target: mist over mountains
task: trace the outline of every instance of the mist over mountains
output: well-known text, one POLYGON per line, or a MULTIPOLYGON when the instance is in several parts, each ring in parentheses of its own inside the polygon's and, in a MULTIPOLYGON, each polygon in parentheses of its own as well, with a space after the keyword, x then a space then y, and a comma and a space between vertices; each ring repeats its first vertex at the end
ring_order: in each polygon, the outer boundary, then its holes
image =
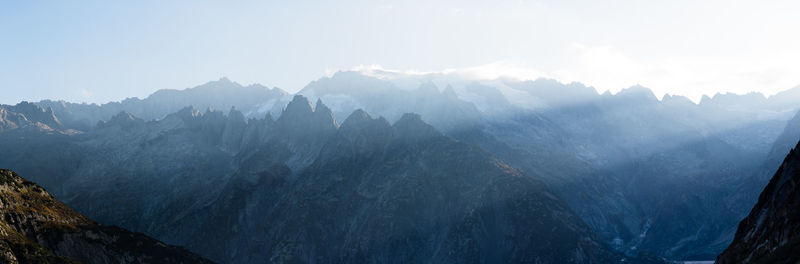
POLYGON ((665 260, 713 260, 733 241, 739 221, 746 217, 787 153, 800 139, 800 87, 773 96, 722 94, 706 97, 696 104, 682 96, 667 95, 660 99, 644 86, 629 87, 616 94, 603 93, 579 83, 563 84, 549 79, 472 81, 446 75, 367 74, 360 72, 342 72, 311 82, 295 95, 258 85, 242 86, 225 78, 185 90, 161 90, 143 99, 134 98, 99 105, 47 100, 0 106, 0 167, 11 168, 48 189, 56 198, 100 223, 124 227, 185 248, 220 263, 303 262, 504 262, 561 263, 657 262, 665 260))

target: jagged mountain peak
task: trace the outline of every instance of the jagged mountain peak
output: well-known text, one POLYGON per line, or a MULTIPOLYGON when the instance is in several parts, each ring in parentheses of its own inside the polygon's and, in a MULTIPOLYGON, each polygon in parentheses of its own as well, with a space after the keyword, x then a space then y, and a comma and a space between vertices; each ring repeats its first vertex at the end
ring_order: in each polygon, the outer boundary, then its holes
POLYGON ((313 115, 315 116, 315 121, 325 124, 332 124, 336 127, 338 127, 333 111, 326 105, 325 105, 321 99, 318 99, 315 105, 314 111, 313 115))
MULTIPOLYGON (((182 117, 189 117, 194 118, 199 116, 200 114, 200 112, 192 106, 186 106, 175 113, 175 115, 182 117)), ((213 109, 210 110, 213 111, 213 109)))
POLYGON ((422 125, 428 126, 428 124, 423 121, 421 115, 420 115, 416 113, 404 113, 401 117, 394 125, 395 126, 402 126, 407 124, 422 125))
POLYGON ((646 87, 639 85, 635 85, 630 87, 623 89, 616 94, 617 97, 621 97, 619 96, 635 99, 650 101, 656 101, 658 100, 652 90, 646 87))
MULTIPOLYGON (((210 81, 204 84, 189 89, 199 90, 208 89, 222 89, 236 87, 243 87, 238 83, 230 80, 230 79, 226 77, 222 77, 217 80, 211 81, 210 81)), ((162 91, 171 91, 169 90, 159 90, 162 91)))
POLYGON ((26 119, 32 122, 39 122, 48 126, 55 129, 59 129, 63 127, 62 123, 59 119, 55 114, 51 107, 44 108, 31 102, 23 101, 9 108, 12 111, 24 115, 26 119))
POLYGON ((234 107, 232 107, 227 117, 227 121, 224 127, 222 135, 222 146, 226 149, 233 152, 238 151, 241 146, 242 138, 247 125, 247 120, 243 114, 234 107))
POLYGON ((246 88, 255 89, 273 91, 271 92, 275 92, 281 95, 286 95, 290 94, 286 91, 278 87, 274 87, 270 88, 261 84, 255 83, 256 84, 251 84, 247 86, 244 87, 246 88))
POLYGON ((771 101, 794 100, 800 99, 800 85, 794 87, 784 91, 779 92, 767 98, 771 101))
POLYGON ((340 131, 342 131, 345 133, 356 130, 364 128, 371 125, 375 126, 379 126, 388 128, 392 126, 387 120, 381 117, 376 119, 370 116, 367 112, 362 109, 357 109, 347 117, 340 127, 340 131))
POLYGON ((768 100, 768 104, 776 110, 781 111, 785 111, 787 110, 794 111, 798 110, 796 102, 800 101, 800 84, 790 89, 778 93, 769 97, 768 100))
POLYGON ((321 99, 322 98, 318 98, 315 104, 314 111, 331 112, 331 109, 326 105, 325 105, 321 99))
POLYGON ((367 112, 362 109, 357 109, 350 114, 345 120, 342 124, 342 128, 349 126, 352 124, 358 124, 366 121, 370 121, 374 119, 367 113, 367 112))
POLYGON ((233 105, 229 111, 228 116, 229 120, 232 120, 238 122, 246 122, 247 119, 246 119, 244 115, 241 111, 237 110, 235 106, 234 107, 233 105))
POLYGON ((118 126, 125 129, 128 129, 145 123, 143 120, 135 116, 130 113, 122 111, 117 114, 107 121, 99 121, 97 127, 101 129, 114 126, 118 126))
POLYGON ((321 99, 318 99, 315 108, 306 97, 297 93, 285 108, 276 122, 287 124, 285 123, 307 123, 306 126, 325 127, 329 127, 334 128, 338 127, 332 110, 323 103, 321 99))
POLYGON ((275 121, 275 119, 272 113, 268 111, 265 115, 263 119, 269 123, 271 123, 275 121))
POLYGON ((198 118, 201 116, 201 113, 196 109, 192 106, 187 106, 176 112, 167 116, 168 119, 171 116, 180 119, 184 121, 189 122, 198 118))
POLYGON ((44 109, 33 103, 26 101, 21 101, 21 102, 15 105, 14 106, 15 110, 21 112, 27 113, 34 112, 44 112, 44 109))
POLYGON ((681 106, 685 106, 687 107, 697 105, 688 98, 684 96, 678 95, 665 94, 662 98, 662 102, 664 103, 677 105, 681 106))
MULTIPOLYGON (((537 98, 550 107, 558 107, 585 104, 584 103, 597 98, 598 94, 597 90, 592 87, 587 87, 581 83, 574 82, 568 84, 564 84, 554 79, 543 78, 539 78, 535 80, 520 81, 507 81, 503 83, 514 89, 523 91, 537 98)), ((610 93, 603 96, 610 97, 610 93)))
MULTIPOLYGON (((338 126, 336 122, 332 111, 319 100, 315 111, 308 99, 302 95, 295 95, 291 102, 286 107, 281 115, 276 122, 276 128, 280 131, 276 134, 278 137, 289 138, 293 141, 296 141, 300 144, 313 144, 309 141, 322 141, 326 137, 335 133, 338 126)), ((311 159, 307 156, 306 159, 311 159)))
POLYGON ((221 111, 216 110, 213 108, 207 108, 205 112, 201 115, 204 117, 211 116, 224 116, 223 112, 221 111))
POLYGON ((165 122, 178 126, 180 124, 188 125, 186 126, 193 128, 197 128, 200 124, 200 120, 204 120, 215 113, 219 113, 221 116, 221 113, 213 111, 211 112, 206 112, 206 114, 202 114, 196 109, 192 106, 186 106, 178 111, 168 115, 158 122, 162 123, 165 122))
POLYGON ((19 114, 12 111, 8 111, 7 109, 0 107, 0 132, 7 130, 11 130, 19 128, 21 126, 25 125, 28 121, 24 115, 19 114))
POLYGON ((767 102, 767 97, 760 93, 756 92, 752 92, 744 94, 740 94, 729 92, 723 93, 717 93, 710 98, 704 97, 702 101, 701 100, 701 105, 712 105, 720 107, 729 108, 737 108, 741 109, 750 108, 756 109, 758 106, 767 102))
POLYGON ((447 85, 445 89, 442 91, 442 95, 449 98, 458 98, 458 96, 454 89, 451 85, 447 85))
POLYGON ((288 117, 298 115, 304 115, 309 114, 313 112, 313 108, 309 100, 305 96, 297 94, 293 98, 285 108, 282 113, 280 119, 284 119, 284 117, 288 117))
POLYGON ((130 113, 125 111, 122 111, 117 114, 113 116, 110 120, 110 121, 119 120, 137 120, 135 119, 141 120, 130 113))
POLYGON ((383 93, 399 89, 394 84, 388 81, 365 75, 359 72, 351 71, 340 71, 329 77, 324 77, 311 82, 301 90, 298 94, 304 94, 318 96, 341 94, 372 94, 383 93))
POLYGON ((392 126, 395 132, 395 135, 399 137, 412 137, 416 138, 421 137, 433 137, 442 135, 443 134, 429 124, 425 122, 419 114, 413 113, 404 113, 398 121, 392 126))

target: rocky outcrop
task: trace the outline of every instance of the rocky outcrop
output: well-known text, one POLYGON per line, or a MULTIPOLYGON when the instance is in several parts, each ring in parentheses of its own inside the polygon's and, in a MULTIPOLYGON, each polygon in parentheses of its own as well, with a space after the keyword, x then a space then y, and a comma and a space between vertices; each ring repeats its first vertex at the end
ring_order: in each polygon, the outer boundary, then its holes
POLYGON ((241 146, 243 134, 246 126, 247 126, 247 121, 244 116, 241 112, 236 110, 236 108, 232 107, 228 114, 227 118, 222 135, 221 143, 224 149, 233 152, 238 152, 241 146))
POLYGON ((311 134, 323 131, 335 131, 338 126, 334 118, 331 110, 318 99, 315 110, 307 98, 301 95, 296 95, 290 103, 286 107, 277 121, 283 131, 289 131, 298 132, 302 134, 306 133, 311 134))
POLYGON ((783 263, 790 264, 800 262, 800 142, 787 156, 780 167, 761 194, 756 205, 745 219, 741 221, 732 244, 717 258, 717 264, 740 263, 783 263))
POLYGON ((97 128, 101 129, 110 127, 117 126, 122 129, 131 129, 138 126, 144 125, 145 122, 137 117, 136 117, 129 113, 125 112, 121 112, 114 116, 108 121, 99 121, 97 127, 97 128))
POLYGON ((28 102, 24 101, 16 105, 9 107, 10 110, 21 114, 26 116, 29 121, 34 122, 39 122, 48 126, 54 129, 62 129, 63 127, 62 123, 56 116, 52 108, 50 107, 43 108, 35 104, 28 102))
POLYGON ((276 122, 275 132, 268 141, 277 142, 287 147, 293 154, 287 164, 292 170, 296 172, 306 167, 312 163, 318 154, 321 148, 332 135, 336 133, 338 126, 331 110, 320 101, 317 102, 316 109, 312 108, 311 104, 307 98, 297 94, 293 99, 286 107, 276 122))
POLYGON ((51 108, 44 109, 32 103, 26 102, 22 102, 18 104, 11 106, 0 105, 0 133, 18 129, 24 129, 38 131, 57 132, 64 133, 64 127, 56 116, 51 108))
POLYGON ((0 262, 8 263, 210 263, 210 262, 181 248, 167 245, 152 238, 116 227, 103 226, 74 211, 55 199, 41 187, 22 178, 10 170, 0 169, 0 251, 0 262))
POLYGON ((25 116, 14 112, 8 111, 7 109, 0 107, 0 133, 6 131, 16 129, 20 127, 20 125, 25 125, 28 121, 25 116))

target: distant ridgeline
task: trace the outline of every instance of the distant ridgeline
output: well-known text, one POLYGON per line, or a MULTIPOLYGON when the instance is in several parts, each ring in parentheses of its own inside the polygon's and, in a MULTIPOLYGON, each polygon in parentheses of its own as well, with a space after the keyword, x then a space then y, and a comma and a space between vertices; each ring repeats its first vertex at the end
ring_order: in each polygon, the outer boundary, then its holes
POLYGON ((47 101, 0 107, 0 167, 12 168, 52 191, 54 196, 101 223, 121 226, 191 250, 221 263, 321 262, 468 262, 479 260, 491 262, 592 263, 713 259, 733 241, 738 221, 745 218, 780 161, 800 138, 800 89, 796 88, 767 98, 758 94, 705 96, 698 105, 679 95, 659 99, 646 87, 632 87, 615 94, 598 94, 594 88, 575 83, 563 84, 550 80, 473 82, 445 76, 378 78, 355 72, 342 72, 310 83, 296 95, 258 85, 243 86, 225 79, 184 90, 162 90, 144 99, 132 99, 100 105, 47 101))

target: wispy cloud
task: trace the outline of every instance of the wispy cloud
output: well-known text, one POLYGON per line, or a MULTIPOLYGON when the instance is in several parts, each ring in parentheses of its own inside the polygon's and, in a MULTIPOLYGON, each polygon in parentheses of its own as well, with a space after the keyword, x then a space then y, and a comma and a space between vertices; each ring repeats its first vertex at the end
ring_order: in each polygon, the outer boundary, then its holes
POLYGON ((91 98, 92 94, 89 90, 85 89, 81 89, 80 92, 81 96, 86 99, 91 98))
POLYGON ((531 65, 525 60, 501 60, 477 66, 454 68, 432 71, 387 69, 380 65, 361 65, 350 69, 372 76, 387 79, 405 76, 436 74, 455 76, 468 80, 490 80, 501 79, 533 80, 539 78, 551 78, 565 83, 578 82, 595 87, 599 92, 610 91, 614 93, 637 84, 652 89, 656 95, 672 94, 686 96, 697 103, 703 95, 731 92, 741 94, 757 91, 770 95, 793 87, 800 84, 800 70, 791 71, 794 61, 800 61, 800 54, 786 54, 786 58, 781 60, 755 61, 743 61, 734 64, 698 56, 666 56, 653 59, 638 59, 612 46, 593 46, 574 42, 568 49, 567 55, 560 66, 548 71, 531 65))

